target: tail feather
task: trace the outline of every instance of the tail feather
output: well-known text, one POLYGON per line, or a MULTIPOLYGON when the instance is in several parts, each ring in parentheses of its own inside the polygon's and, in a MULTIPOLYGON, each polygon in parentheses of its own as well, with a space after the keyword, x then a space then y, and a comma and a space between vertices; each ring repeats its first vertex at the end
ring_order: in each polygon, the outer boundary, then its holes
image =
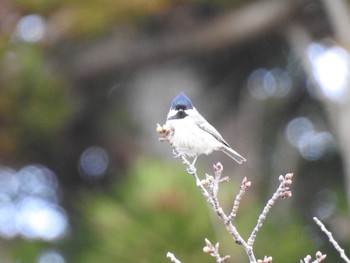
POLYGON ((237 163, 241 164, 241 163, 246 161, 247 160, 238 153, 231 148, 225 145, 221 150, 225 153, 230 157, 236 161, 237 163))

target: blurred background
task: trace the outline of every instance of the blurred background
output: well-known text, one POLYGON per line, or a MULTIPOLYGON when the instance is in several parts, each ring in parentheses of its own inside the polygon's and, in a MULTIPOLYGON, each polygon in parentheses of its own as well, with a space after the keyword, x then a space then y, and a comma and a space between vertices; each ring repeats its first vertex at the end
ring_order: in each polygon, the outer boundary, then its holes
POLYGON ((202 0, 144 0, 112 1, 0 0, 0 262, 66 263, 71 262, 170 262, 164 257, 169 250, 183 262, 213 262, 212 258, 202 252, 205 237, 220 244, 222 254, 230 254, 234 262, 248 262, 243 249, 235 244, 215 217, 179 160, 173 158, 170 144, 158 142, 156 123, 164 124, 172 98, 182 90, 191 98, 195 106, 235 149, 247 159, 246 163, 238 165, 221 152, 199 157, 197 164, 199 174, 212 173, 212 164, 221 161, 224 166, 224 174, 232 179, 221 187, 220 197, 223 207, 229 212, 243 176, 253 183, 241 204, 236 223, 242 235, 248 237, 265 203, 278 185, 278 175, 294 172, 293 198, 277 202, 255 242, 255 251, 258 259, 270 254, 276 262, 296 262, 319 249, 329 256, 328 262, 339 262, 340 258, 311 219, 316 215, 327 225, 341 245, 350 253, 350 228, 349 215, 350 193, 350 30, 349 1, 341 0, 202 0))

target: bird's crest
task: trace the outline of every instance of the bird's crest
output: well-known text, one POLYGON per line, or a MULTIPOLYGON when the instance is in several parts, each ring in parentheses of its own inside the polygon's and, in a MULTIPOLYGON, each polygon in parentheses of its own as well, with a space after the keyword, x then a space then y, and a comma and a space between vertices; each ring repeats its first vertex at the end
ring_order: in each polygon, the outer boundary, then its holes
POLYGON ((183 109, 181 110, 193 109, 193 106, 191 100, 182 92, 180 92, 178 96, 174 98, 171 104, 171 109, 175 109, 178 110, 183 109))

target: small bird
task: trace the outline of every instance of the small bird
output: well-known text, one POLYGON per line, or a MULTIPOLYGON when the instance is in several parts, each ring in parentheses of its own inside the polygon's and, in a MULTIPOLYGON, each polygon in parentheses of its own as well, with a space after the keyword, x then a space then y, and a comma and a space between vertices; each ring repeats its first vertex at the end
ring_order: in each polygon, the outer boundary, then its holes
POLYGON ((187 156, 193 158, 192 166, 194 166, 198 156, 201 154, 209 154, 213 151, 220 150, 227 154, 230 157, 240 164, 247 160, 230 147, 230 146, 223 138, 217 130, 202 117, 193 105, 190 99, 181 91, 180 94, 173 99, 167 118, 166 125, 173 128, 174 132, 173 137, 173 144, 176 149, 187 156))

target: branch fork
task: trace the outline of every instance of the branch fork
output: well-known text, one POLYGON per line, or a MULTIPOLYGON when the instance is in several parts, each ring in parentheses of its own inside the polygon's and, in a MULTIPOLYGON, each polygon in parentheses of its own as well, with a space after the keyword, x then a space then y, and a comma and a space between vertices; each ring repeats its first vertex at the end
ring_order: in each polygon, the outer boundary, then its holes
MULTIPOLYGON (((230 181, 228 177, 222 177, 223 167, 220 162, 213 164, 214 176, 205 173, 205 179, 200 179, 196 173, 196 169, 181 151, 173 147, 173 139, 174 129, 170 128, 166 125, 161 126, 157 123, 157 132, 161 135, 160 142, 168 141, 173 148, 174 157, 179 158, 186 167, 188 173, 194 177, 197 186, 210 206, 225 226, 227 230, 231 235, 235 243, 242 245, 249 259, 249 263, 272 263, 272 258, 271 256, 256 260, 253 250, 254 243, 257 235, 263 224, 270 210, 278 199, 284 199, 292 197, 292 192, 290 189, 293 177, 293 173, 289 173, 279 176, 279 185, 277 189, 268 201, 259 216, 255 227, 247 240, 244 240, 232 222, 236 218, 240 203, 246 191, 251 186, 251 182, 245 177, 243 178, 239 192, 235 197, 231 211, 228 215, 223 210, 218 199, 219 184, 230 181)), ((213 245, 208 239, 204 239, 206 244, 202 251, 209 254, 214 257, 217 263, 222 263, 227 262, 230 258, 229 254, 221 258, 219 252, 219 243, 213 245)), ((327 236, 344 261, 350 263, 350 259, 346 256, 344 251, 334 239, 332 235, 318 219, 314 217, 316 223, 327 236)), ((308 255, 299 263, 320 263, 327 257, 318 250, 315 255, 316 260, 312 261, 312 257, 308 255)), ((168 252, 167 256, 172 262, 181 263, 172 253, 168 252)))

